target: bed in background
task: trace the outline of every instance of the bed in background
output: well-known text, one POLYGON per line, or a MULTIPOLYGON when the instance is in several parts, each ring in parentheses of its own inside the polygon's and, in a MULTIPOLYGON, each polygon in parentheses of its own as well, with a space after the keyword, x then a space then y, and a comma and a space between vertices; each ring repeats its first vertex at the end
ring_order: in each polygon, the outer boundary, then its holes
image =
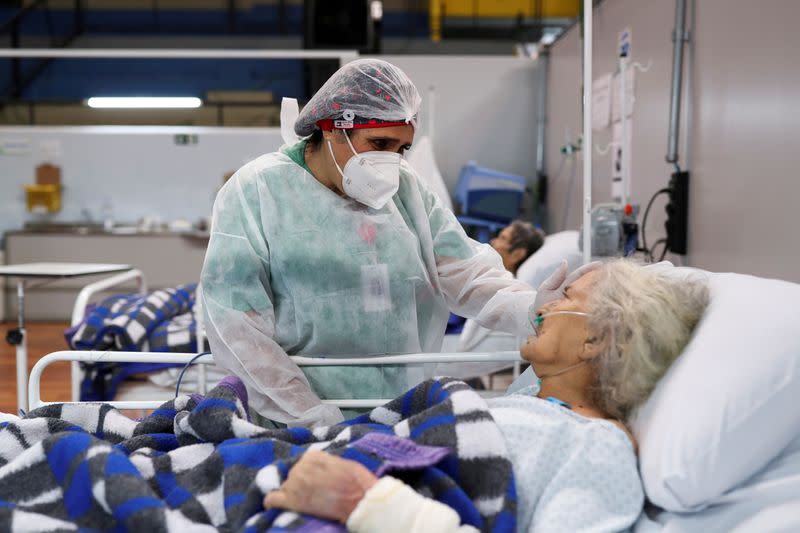
MULTIPOLYGON (((206 348, 199 284, 191 283, 149 292, 142 271, 134 270, 89 284, 81 290, 73 307, 70 326, 65 332, 65 338, 69 347, 74 350, 140 351, 147 352, 198 353, 206 348), (137 292, 116 294, 93 303, 98 294, 127 284, 133 280, 137 283, 137 292)), ((143 393, 152 397, 159 387, 165 387, 177 377, 175 365, 156 362, 141 361, 134 363, 72 363, 72 400, 102 401, 131 396, 130 391, 144 386, 147 391, 136 391, 134 395, 143 393), (152 380, 156 381, 151 387, 147 384, 152 380)), ((186 375, 186 388, 197 391, 205 388, 205 366, 186 375)), ((221 380, 221 371, 213 376, 221 380)))

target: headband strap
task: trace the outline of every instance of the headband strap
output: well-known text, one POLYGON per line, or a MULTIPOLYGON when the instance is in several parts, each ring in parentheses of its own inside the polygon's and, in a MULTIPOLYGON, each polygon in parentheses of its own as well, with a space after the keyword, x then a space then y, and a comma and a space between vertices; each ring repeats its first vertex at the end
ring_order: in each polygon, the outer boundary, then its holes
POLYGON ((357 123, 351 120, 335 119, 324 119, 316 122, 317 126, 324 131, 330 131, 333 129, 363 129, 399 126, 411 124, 403 121, 389 122, 380 121, 376 119, 369 119, 367 122, 357 123))

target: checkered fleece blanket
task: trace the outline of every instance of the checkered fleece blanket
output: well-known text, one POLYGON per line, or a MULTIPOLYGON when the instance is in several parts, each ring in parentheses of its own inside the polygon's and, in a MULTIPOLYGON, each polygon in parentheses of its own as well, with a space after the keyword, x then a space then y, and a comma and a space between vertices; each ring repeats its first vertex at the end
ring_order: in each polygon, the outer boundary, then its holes
POLYGON ((238 378, 227 377, 205 397, 180 395, 140 421, 129 419, 105 404, 56 404, 39 408, 21 419, 13 415, 0 414, 0 530, 5 531, 239 531, 344 532, 341 524, 278 510, 263 511, 263 495, 277 488, 306 449, 320 449, 360 462, 379 476, 389 472, 422 493, 455 508, 463 522, 489 532, 514 532, 516 499, 513 474, 503 438, 484 401, 463 382, 446 378, 427 381, 386 405, 342 424, 312 431, 305 429, 267 430, 248 422, 246 390, 238 378))
POLYGON ((70 348, 78 350, 99 350, 173 352, 193 352, 197 350, 195 332, 195 323, 191 313, 195 302, 196 283, 153 291, 147 295, 131 294, 115 295, 107 298, 87 313, 86 318, 76 330, 68 330, 65 335, 70 348))
MULTIPOLYGON (((197 283, 155 291, 146 295, 129 294, 115 295, 87 308, 86 317, 82 323, 65 331, 65 337, 71 349, 84 350, 150 351, 155 352, 197 352, 196 322, 193 312, 197 283)), ((124 380, 133 375, 154 372, 179 365, 156 363, 113 363, 104 362, 92 364, 81 363, 84 373, 80 391, 80 401, 107 401, 115 398, 117 390, 124 380)))

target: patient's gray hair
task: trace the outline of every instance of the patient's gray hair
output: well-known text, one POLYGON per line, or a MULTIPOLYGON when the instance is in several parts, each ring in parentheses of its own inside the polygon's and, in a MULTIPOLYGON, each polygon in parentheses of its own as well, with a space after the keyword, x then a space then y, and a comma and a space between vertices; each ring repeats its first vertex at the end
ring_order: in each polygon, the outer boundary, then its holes
POLYGON ((589 316, 587 326, 600 342, 602 352, 592 360, 596 377, 593 393, 599 407, 615 419, 626 420, 647 399, 660 379, 686 346, 709 301, 709 289, 706 281, 698 276, 692 279, 676 279, 643 267, 630 260, 615 260, 602 265, 588 302, 589 316))

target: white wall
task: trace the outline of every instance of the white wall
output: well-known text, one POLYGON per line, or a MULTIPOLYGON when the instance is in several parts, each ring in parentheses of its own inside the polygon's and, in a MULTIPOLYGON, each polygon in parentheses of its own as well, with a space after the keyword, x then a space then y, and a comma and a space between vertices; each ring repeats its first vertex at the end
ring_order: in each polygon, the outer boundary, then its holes
POLYGON ((9 141, 29 146, 29 153, 22 155, 0 155, 0 233, 21 228, 24 221, 37 218, 25 210, 24 185, 34 183, 36 166, 45 159, 43 145, 55 143, 58 154, 52 159, 61 167, 63 189, 62 210, 50 218, 55 221, 78 221, 84 219, 81 209, 87 208, 96 220, 102 221, 102 206, 108 197, 111 201, 116 222, 134 222, 146 215, 159 215, 166 221, 182 218, 192 221, 209 216, 216 192, 223 182, 223 175, 236 169, 244 163, 264 153, 275 150, 281 143, 279 130, 274 128, 210 128, 93 126, 89 127, 0 127, 0 147, 9 141), (174 134, 197 134, 198 144, 182 146, 175 145, 174 134))
POLYGON ((423 134, 428 131, 429 87, 435 87, 434 110, 434 133, 433 144, 437 162, 450 191, 454 191, 460 169, 469 160, 476 160, 480 165, 527 177, 532 180, 535 176, 536 160, 536 110, 537 62, 524 58, 488 56, 397 56, 380 56, 403 69, 417 86, 423 98, 420 129, 423 134))
MULTIPOLYGON (((88 126, 84 127, 0 127, 0 149, 6 141, 22 141, 30 147, 26 155, 0 155, 0 232, 21 228, 24 221, 36 218, 25 210, 24 184, 34 183, 34 168, 46 159, 41 145, 56 141, 59 154, 54 160, 62 169, 63 210, 50 218, 55 221, 76 221, 84 218, 80 210, 87 208, 99 222, 106 197, 111 199, 115 221, 133 222, 146 215, 159 215, 166 221, 178 218, 194 220, 208 215, 223 175, 258 155, 277 149, 281 142, 278 129, 263 128, 119 127, 88 126), (172 139, 175 134, 197 134, 197 145, 177 146, 172 139)), ((531 178, 535 175, 536 120, 535 116, 537 63, 527 59, 491 56, 380 56, 401 67, 417 85, 423 97, 420 134, 428 132, 429 86, 435 88, 433 145, 438 164, 450 191, 454 190, 460 169, 468 160, 475 160, 481 165, 531 178)))
MULTIPOLYGON (((793 0, 704 0, 696 2, 696 25, 692 32, 694 61, 691 52, 686 56, 685 74, 691 74, 693 105, 690 109, 684 99, 683 129, 680 146, 681 166, 690 170, 689 264, 714 271, 733 271, 800 281, 800 225, 793 214, 800 194, 800 145, 796 133, 800 111, 800 71, 795 64, 800 38, 793 21, 800 19, 800 2, 793 0)), ((664 0, 605 0, 594 10, 593 66, 595 77, 615 69, 618 33, 628 26, 632 32, 632 60, 652 64, 650 72, 636 74, 636 107, 633 119, 632 190, 634 200, 644 206, 654 192, 667 185, 672 167, 665 162, 666 158, 675 2, 664 0)), ((548 84, 547 169, 553 179, 560 161, 559 149, 564 143, 565 129, 576 139, 580 132, 580 57, 578 27, 574 27, 552 47, 548 84)), ((610 156, 593 155, 595 203, 610 200, 610 156)), ((560 179, 551 183, 549 211, 551 229, 560 229, 569 173, 565 169, 560 179)), ((656 200, 647 229, 650 244, 664 235, 664 199, 656 200)), ((580 223, 580 167, 567 228, 576 229, 580 223)), ((610 131, 595 132, 595 144, 604 145, 610 141, 610 131)))
MULTIPOLYGON (((26 141, 30 148, 28 155, 0 155, 0 233, 21 227, 24 221, 35 218, 25 210, 23 184, 34 183, 34 168, 45 159, 41 147, 43 143, 58 142, 60 155, 54 159, 61 168, 64 187, 62 211, 51 218, 55 221, 77 221, 83 218, 81 209, 88 208, 96 220, 101 220, 104 200, 111 197, 115 219, 119 222, 133 222, 146 215, 159 215, 165 220, 184 218, 191 220, 207 216, 223 175, 258 155, 276 149, 281 143, 279 130, 270 128, 104 127, 0 127, 0 146, 6 141, 26 141), (173 141, 174 134, 198 134, 198 145, 176 146, 173 141)), ((468 160, 475 160, 481 165, 531 178, 535 176, 536 118, 535 114, 537 63, 528 59, 492 56, 380 56, 401 67, 417 85, 423 97, 420 134, 428 131, 429 87, 435 87, 434 123, 435 129, 433 142, 438 164, 450 191, 454 190, 460 169, 468 160)))

